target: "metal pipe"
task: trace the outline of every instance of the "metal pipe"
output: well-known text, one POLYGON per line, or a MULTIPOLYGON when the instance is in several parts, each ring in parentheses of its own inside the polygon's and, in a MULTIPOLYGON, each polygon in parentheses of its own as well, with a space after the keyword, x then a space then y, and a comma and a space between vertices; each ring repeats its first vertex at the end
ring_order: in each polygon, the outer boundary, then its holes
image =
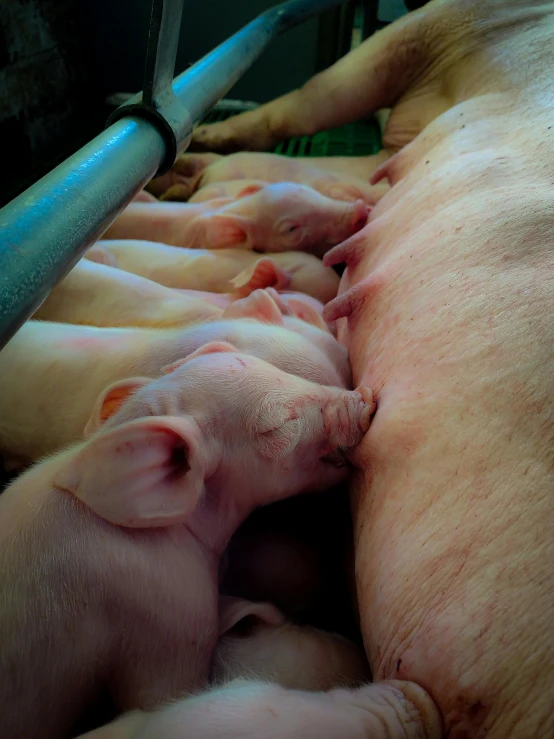
MULTIPOLYGON (((154 123, 144 119, 127 117, 115 123, 0 211, 0 349, 38 308, 56 285, 105 231, 135 195, 157 171, 165 155, 165 144, 154 123)), ((189 130, 181 146, 186 146, 193 127, 234 84, 259 56, 273 38, 313 16, 338 4, 341 0, 290 0, 263 13, 174 80, 173 91, 187 112, 189 130)))

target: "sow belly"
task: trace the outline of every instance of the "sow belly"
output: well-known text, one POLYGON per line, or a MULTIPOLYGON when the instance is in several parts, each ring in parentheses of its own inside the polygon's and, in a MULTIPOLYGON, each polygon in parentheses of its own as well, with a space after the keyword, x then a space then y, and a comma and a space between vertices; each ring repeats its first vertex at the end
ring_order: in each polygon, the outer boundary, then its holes
POLYGON ((397 157, 394 186, 375 208, 365 229, 340 249, 348 265, 334 311, 341 319, 340 335, 349 347, 355 383, 373 387, 379 403, 373 424, 356 452, 353 488, 358 591, 366 650, 376 677, 414 680, 428 690, 442 710, 449 737, 525 737, 554 735, 552 674, 554 669, 554 295, 554 187, 530 142, 522 140, 520 122, 514 114, 511 130, 509 111, 476 121, 472 132, 451 127, 451 112, 434 124, 432 143, 420 136, 397 157))

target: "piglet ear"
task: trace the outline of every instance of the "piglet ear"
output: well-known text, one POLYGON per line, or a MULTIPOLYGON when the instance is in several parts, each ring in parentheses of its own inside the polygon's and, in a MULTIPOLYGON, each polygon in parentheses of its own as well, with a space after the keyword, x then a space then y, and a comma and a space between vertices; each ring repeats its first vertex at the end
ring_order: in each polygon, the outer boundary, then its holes
POLYGON ((291 283, 292 277, 291 273, 284 270, 270 257, 262 257, 249 267, 238 274, 234 279, 230 281, 235 293, 241 297, 245 297, 255 290, 270 287, 280 290, 287 289, 291 283))
POLYGON ((96 402, 91 415, 85 427, 84 432, 85 437, 97 430, 106 420, 115 414, 129 397, 148 384, 153 381, 151 379, 138 377, 119 381, 114 383, 109 386, 101 393, 96 402))
POLYGON ((106 521, 119 526, 137 528, 170 526, 185 521, 194 510, 203 491, 206 462, 202 447, 201 430, 191 417, 149 417, 135 420, 118 427, 101 432, 92 438, 68 460, 55 476, 54 485, 71 493, 106 521))
POLYGON ((245 219, 238 215, 227 213, 214 213, 206 216, 206 237, 207 247, 212 249, 224 247, 232 247, 245 246, 248 239, 245 219))
POLYGON ((247 297, 236 300, 229 305, 223 313, 222 318, 227 319, 250 318, 263 322, 278 325, 284 325, 283 316, 281 311, 275 300, 263 290, 256 290, 247 297))
POLYGON ((162 372, 166 374, 171 373, 192 360, 203 355, 215 353, 238 353, 239 351, 236 347, 228 342, 220 341, 214 341, 203 345, 186 357, 178 360, 162 368, 162 372))
POLYGON ((272 604, 264 602, 253 602, 240 598, 228 596, 219 596, 219 637, 234 629, 256 625, 263 625, 277 627, 284 625, 287 621, 283 613, 272 604))
POLYGON ((316 327, 326 331, 330 330, 328 325, 323 318, 322 313, 320 313, 312 306, 294 298, 287 298, 287 302, 289 307, 296 317, 316 327))
POLYGON ((254 183, 247 186, 241 190, 237 193, 236 198, 237 199, 255 194, 266 187, 266 183, 254 183))

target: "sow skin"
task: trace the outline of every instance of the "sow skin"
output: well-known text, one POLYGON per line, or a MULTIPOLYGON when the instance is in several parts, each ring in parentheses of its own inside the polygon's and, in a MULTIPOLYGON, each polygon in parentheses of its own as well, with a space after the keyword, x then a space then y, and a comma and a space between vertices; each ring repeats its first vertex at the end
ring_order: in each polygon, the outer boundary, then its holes
POLYGON ((250 148, 266 148, 276 138, 309 133, 361 117, 381 108, 393 108, 384 133, 385 148, 395 156, 367 161, 368 177, 378 164, 372 182, 387 178, 392 188, 376 204, 364 229, 326 256, 326 264, 347 263, 339 297, 327 307, 326 319, 340 319, 339 335, 349 348, 355 385, 368 384, 378 393, 376 419, 353 458, 358 469, 353 482, 357 583, 364 641, 375 678, 413 681, 426 689, 440 710, 448 737, 554 737, 554 571, 554 507, 553 503, 554 395, 554 209, 554 4, 524 1, 435 0, 381 32, 302 88, 229 124, 199 129, 196 144, 221 150, 251 138, 250 148))

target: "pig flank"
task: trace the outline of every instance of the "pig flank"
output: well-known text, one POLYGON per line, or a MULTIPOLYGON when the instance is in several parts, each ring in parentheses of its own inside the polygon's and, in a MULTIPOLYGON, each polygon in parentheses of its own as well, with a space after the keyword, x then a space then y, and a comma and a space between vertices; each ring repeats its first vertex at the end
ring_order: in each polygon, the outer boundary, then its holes
POLYGON ((215 579, 217 560, 210 552, 202 552, 195 538, 184 528, 175 529, 169 536, 165 529, 139 533, 109 525, 67 492, 54 488, 51 481, 75 453, 71 449, 38 465, 17 480, 0 496, 0 540, 0 566, 3 576, 0 591, 0 628, 2 635, 0 662, 3 685, 0 695, 0 722, 3 736, 18 739, 62 739, 71 735, 80 718, 95 703, 109 696, 118 711, 152 707, 170 695, 179 696, 204 684, 208 676, 207 662, 214 645, 216 600, 215 579))

